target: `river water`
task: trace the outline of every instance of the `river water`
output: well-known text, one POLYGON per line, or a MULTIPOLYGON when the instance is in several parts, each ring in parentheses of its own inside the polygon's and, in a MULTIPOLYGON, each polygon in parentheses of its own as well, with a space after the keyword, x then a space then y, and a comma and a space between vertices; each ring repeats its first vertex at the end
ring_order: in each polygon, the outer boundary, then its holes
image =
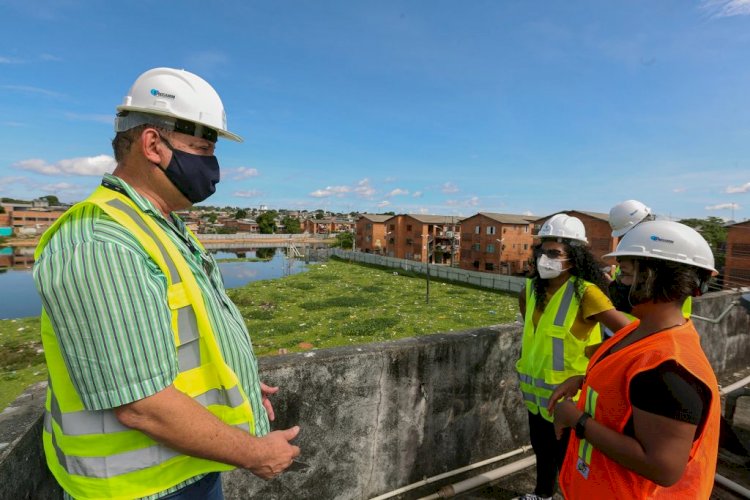
MULTIPOLYGON (((33 248, 0 248, 0 319, 17 318, 40 315, 41 303, 36 291, 31 272, 33 261, 33 248)), ((286 259, 285 248, 262 248, 264 249, 234 250, 222 250, 212 251, 216 259, 228 259, 249 258, 273 254, 271 260, 260 262, 220 262, 219 266, 227 288, 236 288, 253 281, 279 278, 291 274, 295 274, 305 270, 304 260, 298 259, 286 259)))

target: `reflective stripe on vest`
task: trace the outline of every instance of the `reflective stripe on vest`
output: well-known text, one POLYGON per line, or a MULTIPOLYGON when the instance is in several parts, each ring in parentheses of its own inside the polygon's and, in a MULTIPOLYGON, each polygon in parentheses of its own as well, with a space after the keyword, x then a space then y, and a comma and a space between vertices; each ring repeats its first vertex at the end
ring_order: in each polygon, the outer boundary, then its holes
MULTIPOLYGON (((593 447, 586 439, 581 439, 578 450, 578 455, 577 470, 586 478, 588 478, 590 464, 593 447)), ((596 416, 596 404, 598 396, 598 393, 590 387, 587 387, 584 406, 584 412, 589 414, 594 420, 596 416)))

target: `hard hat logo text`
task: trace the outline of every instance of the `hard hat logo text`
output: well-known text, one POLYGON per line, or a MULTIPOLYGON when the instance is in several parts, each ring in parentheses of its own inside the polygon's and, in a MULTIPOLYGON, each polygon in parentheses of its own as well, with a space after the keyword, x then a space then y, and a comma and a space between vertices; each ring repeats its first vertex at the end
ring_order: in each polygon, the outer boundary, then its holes
POLYGON ((653 235, 649 238, 653 241, 663 242, 667 243, 674 244, 674 242, 675 241, 663 238, 662 238, 656 235, 653 235))
POLYGON ((150 91, 151 95, 155 96, 156 97, 163 97, 173 99, 175 99, 176 95, 161 92, 157 89, 151 89, 150 91))

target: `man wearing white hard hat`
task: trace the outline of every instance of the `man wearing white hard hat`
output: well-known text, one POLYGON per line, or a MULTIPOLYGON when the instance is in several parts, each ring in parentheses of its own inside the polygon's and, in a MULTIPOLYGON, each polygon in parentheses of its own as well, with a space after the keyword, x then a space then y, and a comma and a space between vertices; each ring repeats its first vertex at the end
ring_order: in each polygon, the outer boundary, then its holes
POLYGON ((251 342, 240 312, 227 296, 217 263, 174 212, 210 197, 220 179, 220 166, 214 154, 217 139, 242 140, 228 129, 222 101, 212 86, 194 73, 170 68, 155 68, 140 75, 117 110, 113 145, 117 167, 86 200, 72 207, 44 234, 37 249, 34 276, 43 303, 42 334, 49 375, 43 442, 48 466, 69 498, 223 499, 219 472, 240 467, 268 480, 285 470, 301 450, 289 442, 297 436, 299 427, 269 433, 274 414, 268 396, 279 389, 261 384, 251 342))
POLYGON ((533 273, 519 295, 519 307, 524 319, 521 355, 516 365, 523 399, 528 411, 530 438, 536 458, 536 483, 534 491, 517 498, 524 500, 545 500, 553 497, 558 470, 562 464, 567 442, 567 435, 557 441, 551 415, 548 411, 549 398, 557 385, 572 376, 583 374, 588 361, 584 351, 586 347, 601 342, 600 323, 617 331, 629 322, 616 310, 601 288, 606 286, 599 265, 586 247, 588 243, 583 223, 577 218, 561 213, 553 216, 545 222, 537 235, 542 242, 533 249, 536 259, 533 273))
POLYGON ((549 411, 553 412, 556 431, 561 437, 563 429, 574 428, 560 475, 560 484, 566 499, 612 498, 643 499, 665 498, 690 500, 710 498, 716 469, 721 411, 717 380, 700 344, 700 340, 692 321, 683 315, 681 308, 684 298, 705 293, 710 277, 716 274, 713 255, 707 242, 692 228, 672 221, 647 221, 638 224, 624 235, 615 252, 604 257, 616 258, 622 270, 611 290, 612 300, 619 310, 631 312, 637 319, 605 342, 592 357, 584 376, 574 376, 559 385, 550 398, 549 411), (566 399, 581 391, 578 404, 566 399))

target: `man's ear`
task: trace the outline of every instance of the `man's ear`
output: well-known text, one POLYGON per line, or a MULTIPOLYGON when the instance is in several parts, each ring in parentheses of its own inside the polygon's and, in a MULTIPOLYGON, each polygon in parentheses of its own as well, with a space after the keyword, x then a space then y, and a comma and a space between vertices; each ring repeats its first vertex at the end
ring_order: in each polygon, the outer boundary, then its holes
POLYGON ((142 131, 140 138, 140 143, 141 151, 145 158, 152 163, 157 165, 161 165, 164 159, 163 155, 165 149, 163 144, 156 129, 152 128, 147 128, 142 131))

